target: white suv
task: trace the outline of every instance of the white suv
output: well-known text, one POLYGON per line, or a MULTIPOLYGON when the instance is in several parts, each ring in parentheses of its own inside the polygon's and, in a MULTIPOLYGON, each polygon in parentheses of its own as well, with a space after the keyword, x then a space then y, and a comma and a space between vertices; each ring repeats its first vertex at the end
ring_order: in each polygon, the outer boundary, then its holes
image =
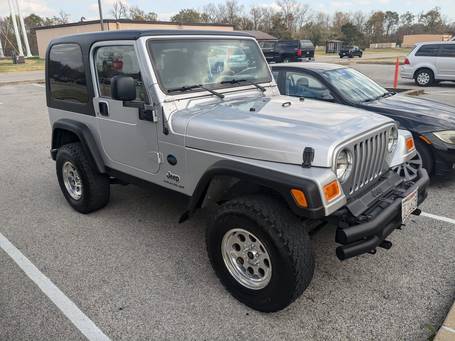
POLYGON ((401 77, 403 78, 414 79, 417 85, 422 86, 429 86, 438 81, 455 81, 455 41, 451 41, 447 42, 438 42, 418 43, 413 49, 405 60, 404 65, 401 66, 401 77))

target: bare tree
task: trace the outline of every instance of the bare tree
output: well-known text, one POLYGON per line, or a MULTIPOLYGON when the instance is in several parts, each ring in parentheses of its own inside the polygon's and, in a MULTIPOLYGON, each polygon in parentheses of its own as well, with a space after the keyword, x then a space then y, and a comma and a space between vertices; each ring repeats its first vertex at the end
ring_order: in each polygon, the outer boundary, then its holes
POLYGON ((59 20, 61 24, 67 24, 69 21, 69 14, 65 12, 62 10, 60 10, 58 16, 58 20, 59 20))
POLYGON ((367 20, 367 17, 365 13, 361 11, 357 11, 352 14, 352 23, 356 26, 358 30, 362 32, 364 31, 367 20))
POLYGON ((250 10, 250 15, 253 26, 253 30, 258 30, 259 28, 259 26, 263 17, 263 12, 261 8, 257 6, 252 6, 250 10))
POLYGON ((294 33, 304 25, 309 9, 309 5, 299 3, 295 0, 280 0, 276 2, 280 8, 286 24, 287 28, 289 32, 294 33))
POLYGON ((128 14, 128 6, 126 2, 121 0, 114 1, 111 13, 116 20, 124 18, 127 18, 128 14))

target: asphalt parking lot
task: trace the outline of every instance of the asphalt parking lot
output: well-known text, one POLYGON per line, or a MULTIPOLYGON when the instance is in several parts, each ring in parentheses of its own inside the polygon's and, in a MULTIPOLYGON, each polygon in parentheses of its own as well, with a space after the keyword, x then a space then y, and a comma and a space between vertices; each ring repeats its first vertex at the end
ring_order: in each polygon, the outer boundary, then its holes
MULTIPOLYGON (((105 209, 89 215, 78 214, 67 205, 57 183, 54 163, 49 157, 50 129, 45 105, 44 88, 38 84, 0 86, 0 233, 13 245, 77 307, 103 333, 111 339, 136 340, 158 339, 231 340, 245 339, 379 340, 426 340, 439 328, 455 298, 455 215, 454 208, 455 176, 433 179, 428 198, 422 208, 425 213, 436 215, 436 219, 423 216, 415 217, 401 230, 395 231, 389 239, 395 244, 390 251, 379 249, 376 255, 365 255, 343 262, 337 260, 334 253, 334 230, 330 227, 313 236, 316 259, 315 277, 304 295, 286 310, 273 314, 258 313, 242 305, 227 293, 216 278, 206 257, 204 237, 206 212, 201 212, 189 222, 178 225, 177 221, 186 204, 185 198, 160 188, 152 191, 133 186, 112 186, 111 203, 105 209)), ((85 338, 75 325, 20 268, 12 257, 0 248, 0 340, 77 340, 85 338)), ((453 101, 455 89, 449 87, 434 88, 448 92, 447 101, 453 101)))

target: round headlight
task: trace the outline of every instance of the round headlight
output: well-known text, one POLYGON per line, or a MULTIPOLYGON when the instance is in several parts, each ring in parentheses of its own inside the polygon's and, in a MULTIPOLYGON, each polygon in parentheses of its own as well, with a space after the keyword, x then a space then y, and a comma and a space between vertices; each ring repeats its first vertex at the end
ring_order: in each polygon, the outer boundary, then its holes
POLYGON ((347 150, 342 150, 338 155, 336 159, 336 163, 335 167, 337 179, 341 182, 343 182, 348 179, 352 171, 353 157, 351 152, 347 150))
POLYGON ((387 149, 390 154, 394 149, 397 143, 398 139, 398 131, 396 127, 392 127, 389 133, 387 149))

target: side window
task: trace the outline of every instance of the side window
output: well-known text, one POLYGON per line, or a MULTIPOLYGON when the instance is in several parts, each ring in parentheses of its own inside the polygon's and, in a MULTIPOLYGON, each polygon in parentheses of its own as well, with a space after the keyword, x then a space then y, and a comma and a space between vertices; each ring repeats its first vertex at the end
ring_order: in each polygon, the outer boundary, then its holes
POLYGON ((49 56, 48 72, 51 97, 55 99, 84 104, 88 102, 88 95, 86 83, 85 70, 83 63, 81 47, 76 44, 59 44, 52 47, 49 56))
POLYGON ((438 56, 438 54, 440 46, 439 44, 432 44, 428 45, 425 45, 421 46, 417 52, 416 51, 415 56, 438 56))
POLYGON ((286 72, 285 83, 285 91, 286 95, 299 97, 312 98, 322 100, 332 100, 334 99, 330 92, 330 90, 316 78, 308 74, 296 72, 286 72))
POLYGON ((111 80, 114 76, 121 75, 128 76, 134 78, 136 82, 136 100, 141 101, 145 101, 146 95, 140 72, 138 61, 135 51, 134 46, 126 45, 124 46, 105 46, 97 48, 95 52, 95 64, 97 76, 99 93, 101 97, 111 97, 111 80))
POLYGON ((442 45, 441 47, 440 56, 443 57, 451 57, 455 58, 455 44, 449 44, 445 45, 442 45))

